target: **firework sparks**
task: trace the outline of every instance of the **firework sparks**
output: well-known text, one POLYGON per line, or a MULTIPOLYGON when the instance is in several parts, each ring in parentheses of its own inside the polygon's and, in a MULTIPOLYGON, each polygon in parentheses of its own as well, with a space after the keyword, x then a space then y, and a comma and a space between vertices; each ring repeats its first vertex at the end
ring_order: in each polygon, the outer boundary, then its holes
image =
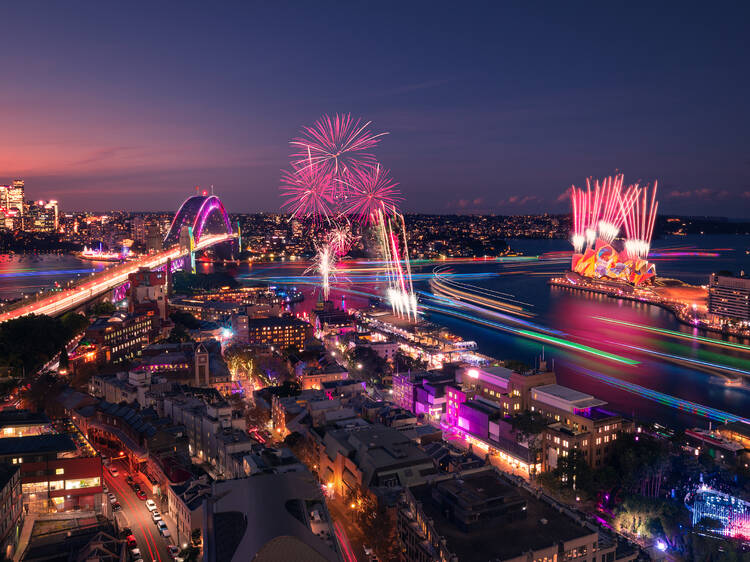
MULTIPOLYGON (((600 219, 598 223, 598 229, 599 237, 610 244, 618 235, 623 219, 620 205, 622 186, 624 178, 623 173, 616 176, 605 178, 601 184, 602 210, 600 219)), ((599 182, 597 180, 597 190, 599 186, 599 182)))
POLYGON ((346 204, 342 212, 343 215, 351 216, 365 226, 376 223, 377 213, 381 211, 387 215, 393 215, 396 211, 396 204, 401 198, 397 189, 398 183, 392 180, 388 170, 381 168, 379 164, 372 168, 354 171, 349 180, 341 180, 348 188, 346 195, 346 204))
POLYGON ((648 185, 641 189, 636 185, 631 188, 623 199, 622 210, 627 238, 625 245, 627 255, 633 259, 646 259, 650 251, 650 246, 659 203, 656 201, 657 183, 655 181, 650 201, 648 195, 648 185))
POLYGON ((329 244, 324 244, 319 247, 316 255, 313 260, 312 265, 303 274, 316 273, 321 277, 321 288, 324 300, 328 301, 330 292, 330 283, 336 279, 336 256, 329 244))
POLYGON ((347 173, 374 166, 376 162, 375 157, 370 151, 377 146, 380 137, 388 133, 373 134, 369 128, 371 123, 353 119, 350 114, 337 114, 332 117, 325 115, 310 127, 303 128, 301 137, 293 139, 290 143, 296 151, 292 154, 293 164, 299 167, 319 166, 328 173, 338 177, 344 177, 347 173))
POLYGON ((324 172, 316 166, 293 166, 292 171, 282 171, 281 189, 282 195, 287 200, 282 204, 282 208, 286 208, 294 218, 312 218, 314 222, 331 216, 335 205, 332 178, 330 174, 324 172))

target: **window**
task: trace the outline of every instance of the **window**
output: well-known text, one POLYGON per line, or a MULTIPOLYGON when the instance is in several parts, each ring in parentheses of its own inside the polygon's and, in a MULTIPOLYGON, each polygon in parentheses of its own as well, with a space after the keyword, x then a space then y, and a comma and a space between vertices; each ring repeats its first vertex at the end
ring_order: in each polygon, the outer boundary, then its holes
POLYGON ((55 470, 55 474, 58 475, 63 475, 65 471, 64 472, 64 468, 58 468, 55 470))
POLYGON ((71 490, 100 486, 100 477, 94 477, 92 478, 83 479, 67 480, 65 482, 65 490, 71 490))

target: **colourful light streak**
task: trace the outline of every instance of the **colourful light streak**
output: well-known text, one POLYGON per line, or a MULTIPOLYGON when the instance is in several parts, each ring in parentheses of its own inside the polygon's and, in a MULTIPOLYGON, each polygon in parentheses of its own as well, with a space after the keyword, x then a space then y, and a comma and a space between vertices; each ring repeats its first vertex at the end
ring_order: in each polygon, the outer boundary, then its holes
POLYGON ((727 412, 686 400, 678 398, 625 381, 578 366, 571 366, 575 371, 605 383, 674 408, 693 414, 724 423, 738 421, 750 424, 750 419, 727 412))
POLYGON ((610 353, 588 346, 559 338, 501 324, 440 307, 425 305, 425 308, 441 313, 465 319, 485 326, 512 333, 532 339, 548 343, 552 345, 613 361, 619 363, 629 365, 638 365, 640 362, 610 353))
POLYGON ((651 332, 689 340, 699 341, 708 344, 713 345, 746 351, 750 351, 750 346, 731 342, 727 342, 707 337, 686 334, 681 332, 632 323, 599 316, 593 316, 592 318, 605 322, 626 326, 651 332))
POLYGON ((657 356, 691 364, 710 368, 729 371, 750 377, 750 371, 744 370, 721 364, 713 363, 690 358, 673 355, 636 346, 612 342, 617 345, 645 353, 657 356))

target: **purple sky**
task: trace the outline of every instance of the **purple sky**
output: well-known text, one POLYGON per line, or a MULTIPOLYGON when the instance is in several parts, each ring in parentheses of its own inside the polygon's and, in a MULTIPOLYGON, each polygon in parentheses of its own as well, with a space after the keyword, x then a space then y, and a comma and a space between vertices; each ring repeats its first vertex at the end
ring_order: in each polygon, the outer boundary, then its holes
POLYGON ((627 182, 659 180, 662 212, 747 217, 750 206, 750 78, 748 74, 747 5, 664 2, 478 3, 395 2, 330 4, 313 2, 218 3, 18 3, 0 6, 5 38, 0 53, 0 184, 23 176, 29 198, 58 198, 64 209, 174 210, 196 185, 214 186, 230 211, 278 210, 279 171, 288 164, 289 140, 324 113, 348 112, 372 121, 375 131, 389 131, 376 154, 404 190, 404 210, 430 212, 561 212, 568 206, 558 198, 571 184, 622 170, 627 182))

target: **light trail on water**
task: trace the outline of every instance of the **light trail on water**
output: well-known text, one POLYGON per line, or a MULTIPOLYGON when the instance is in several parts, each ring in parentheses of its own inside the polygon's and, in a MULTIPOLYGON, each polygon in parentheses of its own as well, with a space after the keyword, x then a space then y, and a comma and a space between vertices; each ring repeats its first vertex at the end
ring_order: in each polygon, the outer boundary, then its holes
POLYGON ((461 313, 457 311, 429 305, 421 305, 426 309, 435 311, 435 312, 457 317, 492 328, 508 332, 531 339, 548 343, 554 346, 594 356, 627 365, 639 365, 639 361, 634 360, 581 344, 568 340, 497 323, 492 321, 461 313))
POLYGON ((731 342, 724 341, 706 337, 686 334, 682 332, 649 326, 598 316, 592 316, 592 318, 605 322, 626 326, 642 330, 688 340, 698 341, 703 343, 745 351, 750 351, 750 346, 731 342))
POLYGON ((750 425, 750 419, 714 408, 671 396, 648 388, 579 366, 566 363, 568 368, 612 386, 619 388, 681 411, 724 423, 733 422, 742 422, 750 425))

